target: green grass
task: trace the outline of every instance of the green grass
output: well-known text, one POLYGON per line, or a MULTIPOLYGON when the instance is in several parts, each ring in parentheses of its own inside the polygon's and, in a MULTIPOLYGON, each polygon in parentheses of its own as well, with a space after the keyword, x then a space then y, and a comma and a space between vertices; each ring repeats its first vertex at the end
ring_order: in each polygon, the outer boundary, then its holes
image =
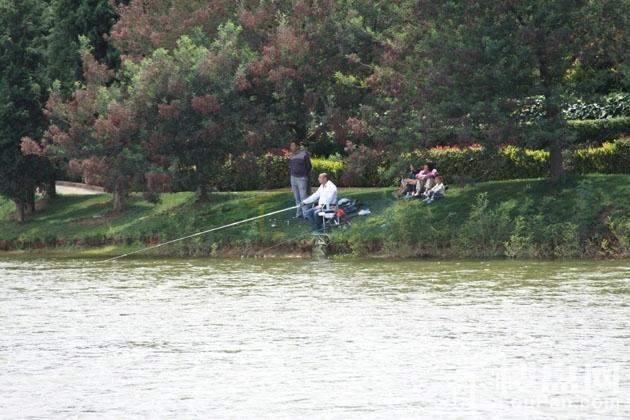
MULTIPOLYGON (((293 200, 290 190, 279 190, 213 194, 209 203, 196 203, 194 193, 186 192, 163 194, 158 204, 151 204, 134 195, 125 211, 119 214, 112 213, 110 207, 111 196, 107 194, 95 196, 62 196, 35 214, 26 223, 18 224, 13 221, 13 204, 5 200, 0 201, 0 239, 15 242, 18 248, 36 248, 42 244, 59 244, 103 247, 97 254, 113 254, 149 243, 160 242, 292 206, 293 200)), ((206 255, 219 248, 239 248, 272 246, 297 237, 308 238, 308 225, 305 221, 293 219, 294 209, 274 216, 191 239, 165 248, 166 252, 185 255, 206 255)), ((344 196, 360 197, 383 206, 388 195, 388 189, 347 189, 344 196)))
POLYGON ((478 183, 464 188, 450 188, 444 200, 428 205, 418 201, 400 202, 390 205, 373 217, 347 231, 333 235, 333 242, 341 253, 365 255, 452 257, 502 257, 506 256, 542 258, 577 258, 630 257, 630 175, 598 175, 570 178, 562 184, 554 184, 545 179, 508 180, 478 183))
MULTIPOLYGON (((594 252, 587 236, 599 235, 597 241, 608 240, 608 254, 625 255, 625 225, 630 209, 630 175, 591 175, 586 177, 572 179, 561 185, 554 185, 543 179, 514 180, 480 183, 461 188, 451 187, 445 199, 429 206, 419 201, 394 200, 391 194, 394 188, 362 188, 340 189, 340 197, 355 197, 373 212, 370 217, 355 217, 349 227, 337 230, 331 235, 332 245, 337 252, 359 255, 501 256, 506 254, 504 243, 516 232, 514 226, 517 218, 531 219, 539 230, 557 224, 572 229, 567 223, 573 223, 579 234, 580 253, 567 256, 579 256, 594 252), (481 193, 487 194, 488 208, 483 213, 494 214, 495 220, 475 220, 475 206, 481 193), (490 251, 481 255, 466 253, 466 240, 475 242, 476 234, 489 244, 482 244, 490 251), (606 228, 606 216, 622 227, 613 233, 622 238, 612 238, 606 228), (598 209, 591 217, 592 224, 575 209, 582 208, 589 212, 588 200, 593 200, 592 207, 598 209), (492 224, 508 226, 495 232, 492 224)), ((9 241, 15 249, 47 248, 40 253, 51 253, 53 244, 57 253, 69 252, 84 255, 111 255, 266 213, 293 205, 291 193, 287 190, 213 193, 210 203, 196 203, 194 194, 189 192, 163 194, 159 204, 150 204, 134 194, 126 211, 119 214, 110 212, 110 195, 86 196, 62 196, 21 225, 13 221, 13 204, 0 198, 0 240, 9 241)), ((170 245, 159 250, 160 254, 198 256, 220 254, 232 250, 241 254, 252 255, 268 247, 291 248, 307 247, 310 240, 308 224, 292 218, 293 210, 281 214, 170 245)), ((541 239, 529 238, 544 257, 544 232, 540 231, 541 239)), ((558 255, 558 244, 554 242, 550 256, 558 255)))

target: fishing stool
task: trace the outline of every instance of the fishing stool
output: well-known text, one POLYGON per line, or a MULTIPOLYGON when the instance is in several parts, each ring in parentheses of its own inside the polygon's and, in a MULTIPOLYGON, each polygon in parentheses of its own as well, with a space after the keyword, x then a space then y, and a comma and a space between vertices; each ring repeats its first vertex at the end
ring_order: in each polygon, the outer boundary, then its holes
POLYGON ((335 203, 335 205, 331 205, 318 212, 318 216, 322 217, 322 228, 325 232, 328 227, 339 226, 340 224, 340 218, 338 212, 338 207, 335 203))

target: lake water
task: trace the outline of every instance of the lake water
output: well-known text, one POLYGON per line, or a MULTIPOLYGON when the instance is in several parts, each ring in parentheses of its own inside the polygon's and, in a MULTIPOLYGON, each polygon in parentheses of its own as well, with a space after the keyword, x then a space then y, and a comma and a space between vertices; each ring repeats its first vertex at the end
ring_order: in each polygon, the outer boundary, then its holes
POLYGON ((630 262, 413 262, 209 260, 133 260, 104 264, 82 260, 0 260, 0 417, 7 418, 137 418, 314 417, 319 418, 464 417, 489 418, 576 417, 625 417, 630 415, 630 262))

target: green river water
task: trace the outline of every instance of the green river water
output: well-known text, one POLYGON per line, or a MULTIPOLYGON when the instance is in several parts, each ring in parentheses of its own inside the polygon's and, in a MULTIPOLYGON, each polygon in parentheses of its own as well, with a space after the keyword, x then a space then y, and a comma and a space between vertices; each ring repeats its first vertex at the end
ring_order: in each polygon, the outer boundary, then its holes
POLYGON ((630 262, 433 261, 171 260, 125 260, 104 264, 89 260, 0 259, 0 418, 232 418, 250 417, 379 418, 408 417, 443 418, 622 418, 630 415, 630 262))

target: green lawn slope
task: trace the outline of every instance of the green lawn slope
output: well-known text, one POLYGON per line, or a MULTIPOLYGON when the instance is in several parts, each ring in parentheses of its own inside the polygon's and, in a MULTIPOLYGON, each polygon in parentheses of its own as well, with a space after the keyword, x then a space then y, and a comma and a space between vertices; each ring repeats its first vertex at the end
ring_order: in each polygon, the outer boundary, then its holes
MULTIPOLYGON (((488 182, 450 188, 444 200, 427 205, 417 200, 396 200, 391 196, 392 188, 362 188, 340 189, 340 197, 356 198, 373 212, 370 216, 352 218, 349 225, 335 230, 330 235, 331 253, 364 256, 413 257, 517 257, 526 258, 627 257, 630 252, 630 175, 588 175, 554 185, 542 179, 488 182)), ((24 250, 49 255, 104 256, 117 254, 291 206, 293 197, 288 190, 213 193, 210 203, 196 203, 194 194, 188 192, 164 194, 158 204, 149 203, 134 195, 127 210, 121 213, 111 213, 108 194, 94 196, 64 196, 52 202, 21 225, 13 221, 13 205, 0 199, 0 248, 15 253, 24 250)), ((292 219, 293 211, 288 212, 173 244, 151 251, 146 255, 199 256, 243 256, 300 254, 308 255, 313 242, 307 222, 292 219)))

